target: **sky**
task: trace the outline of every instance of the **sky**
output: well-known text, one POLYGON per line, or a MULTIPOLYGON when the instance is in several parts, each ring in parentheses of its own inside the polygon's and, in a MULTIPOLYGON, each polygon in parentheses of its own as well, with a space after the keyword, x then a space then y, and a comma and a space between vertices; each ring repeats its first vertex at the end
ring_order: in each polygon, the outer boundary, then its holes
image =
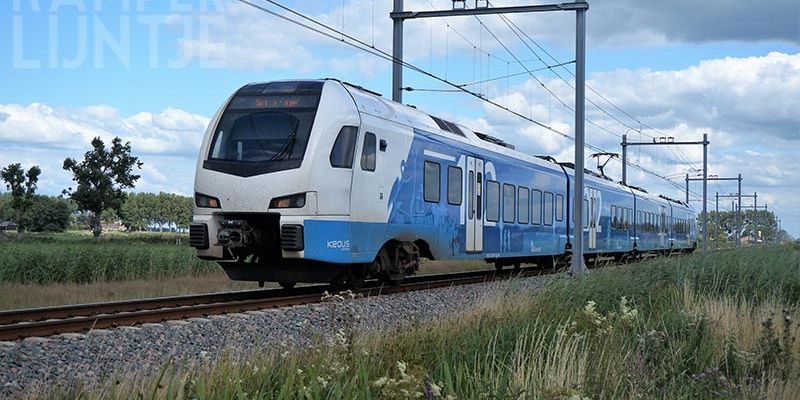
MULTIPOLYGON (((131 143, 134 154, 144 162, 135 191, 162 191, 191 195, 198 148, 210 119, 231 93, 247 82, 302 78, 338 78, 390 96, 391 63, 234 0, 7 0, 0 7, 0 166, 16 163, 41 166, 40 193, 57 194, 72 185, 70 174, 61 168, 65 157, 81 158, 93 136, 109 141, 116 135, 131 143)), ((709 174, 724 177, 743 175, 743 193, 758 193, 758 203, 773 209, 789 233, 800 238, 800 174, 794 165, 800 152, 800 12, 792 0, 775 0, 767 7, 755 0, 727 0, 648 2, 635 0, 592 1, 587 16, 587 142, 599 149, 620 153, 620 135, 636 141, 665 136, 694 141, 709 134, 709 174)), ((457 84, 490 81, 466 86, 483 97, 570 136, 574 135, 573 92, 575 18, 572 12, 508 15, 508 22, 496 16, 417 20, 405 23, 405 60, 420 69, 457 84)), ((404 93, 404 102, 501 138, 527 153, 552 155, 561 161, 573 161, 574 142, 477 98, 459 93, 430 90, 453 89, 416 71, 405 70, 404 85, 418 90, 404 93)), ((280 0, 282 4, 384 51, 391 52, 390 0, 298 1, 280 0)), ((697 175, 702 165, 702 146, 629 148, 629 160, 672 181, 635 169, 629 169, 628 182, 674 198, 683 198, 684 174, 697 175)), ((449 9, 451 0, 405 0, 405 10, 449 9)), ((709 182, 709 209, 715 208, 715 195, 736 192, 736 182, 709 182)), ((701 208, 701 182, 691 182, 692 205, 701 208)), ((299 19, 265 0, 250 0, 260 7, 299 19)), ((620 162, 612 160, 605 172, 617 181, 621 176, 620 162)), ((523 4, 521 0, 496 0, 492 6, 523 4)), ((721 199, 720 210, 731 210, 730 198, 721 199)), ((587 167, 597 165, 587 150, 587 167)), ((752 206, 752 199, 744 199, 743 206, 752 206)))

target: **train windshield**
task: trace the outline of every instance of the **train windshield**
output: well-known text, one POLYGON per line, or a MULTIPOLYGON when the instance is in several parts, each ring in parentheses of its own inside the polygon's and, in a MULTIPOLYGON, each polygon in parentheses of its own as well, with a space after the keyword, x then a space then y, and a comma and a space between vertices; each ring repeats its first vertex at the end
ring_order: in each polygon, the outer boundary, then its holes
POLYGON ((241 176, 249 176, 300 167, 303 159, 317 108, 322 87, 322 82, 277 82, 275 83, 249 85, 239 90, 229 103, 216 127, 208 156, 204 163, 204 168, 241 176))

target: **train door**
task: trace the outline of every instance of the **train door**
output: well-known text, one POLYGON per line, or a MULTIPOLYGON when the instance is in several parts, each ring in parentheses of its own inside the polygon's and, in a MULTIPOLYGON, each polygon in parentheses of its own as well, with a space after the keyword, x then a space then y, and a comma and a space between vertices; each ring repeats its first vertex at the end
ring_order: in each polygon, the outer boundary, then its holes
POLYGON ((666 209, 664 206, 660 206, 660 212, 659 231, 660 245, 662 248, 666 247, 666 239, 668 231, 666 220, 666 209))
POLYGON ((467 158, 467 173, 465 174, 467 193, 467 207, 465 207, 466 235, 466 252, 483 252, 483 200, 484 160, 469 156, 467 158))
POLYGON ((588 190, 589 207, 588 214, 588 228, 589 232, 588 249, 596 249, 597 247, 598 217, 597 219, 599 204, 599 190, 590 188, 588 190))

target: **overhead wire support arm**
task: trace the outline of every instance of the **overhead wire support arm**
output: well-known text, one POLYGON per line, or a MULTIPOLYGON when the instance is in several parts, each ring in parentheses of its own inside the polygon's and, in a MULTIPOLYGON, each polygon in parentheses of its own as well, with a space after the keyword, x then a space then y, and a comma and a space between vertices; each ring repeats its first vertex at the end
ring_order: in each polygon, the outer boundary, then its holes
POLYGON ((470 8, 446 10, 422 11, 394 11, 389 14, 391 18, 397 20, 438 17, 468 16, 475 15, 505 14, 512 13, 546 12, 555 11, 586 11, 589 7, 588 3, 582 2, 551 4, 519 6, 470 8))
MULTIPOLYGON (((741 215, 741 197, 743 196, 741 190, 742 175, 740 174, 736 177, 720 177, 716 175, 711 175, 706 179, 709 181, 738 181, 738 193, 730 197, 737 197, 739 205, 735 210, 736 214, 737 225, 739 228, 736 235, 737 247, 741 247, 740 232, 743 223, 743 219, 741 215)), ((690 178, 688 174, 686 174, 686 186, 687 190, 686 193, 687 200, 689 195, 688 188, 689 181, 702 181, 704 178, 690 178)), ((717 198, 722 197, 729 197, 725 195, 719 195, 717 192, 717 198)))
MULTIPOLYGON (((675 141, 673 137, 665 137, 655 138, 651 141, 643 141, 631 142, 627 141, 627 135, 622 135, 622 144, 621 142, 623 156, 622 167, 623 184, 627 184, 627 146, 657 146, 664 145, 668 146, 681 145, 703 145, 703 167, 702 171, 703 177, 703 201, 702 221, 703 239, 703 254, 707 253, 708 232, 707 219, 708 221, 707 210, 708 197, 707 194, 708 172, 708 146, 710 143, 708 140, 708 134, 703 134, 703 141, 675 141)), ((688 205, 688 185, 689 179, 687 174, 686 190, 687 196, 686 200, 688 205)))
MULTIPOLYGON (((575 163, 573 208, 575 221, 582 221, 584 193, 584 156, 586 144, 585 139, 585 55, 586 33, 586 12, 590 5, 584 0, 566 3, 501 7, 491 7, 488 0, 485 6, 470 8, 465 7, 448 10, 418 11, 404 11, 403 0, 393 0, 393 11, 389 14, 393 21, 393 42, 392 57, 393 65, 392 88, 392 100, 402 103, 404 89, 402 75, 403 66, 407 64, 403 61, 403 21, 410 19, 438 17, 471 16, 498 14, 563 11, 574 11, 576 16, 575 23, 576 38, 575 45, 575 124, 575 163)), ((577 228, 571 252, 572 256, 570 274, 577 275, 587 271, 583 259, 583 232, 577 228)), ((481 99, 502 108, 513 114, 530 121, 550 131, 556 132, 565 137, 570 137, 565 134, 488 99, 481 99)), ((480 98, 462 86, 446 82, 455 87, 480 98)), ((534 75, 518 59, 514 57, 530 75, 534 75)))

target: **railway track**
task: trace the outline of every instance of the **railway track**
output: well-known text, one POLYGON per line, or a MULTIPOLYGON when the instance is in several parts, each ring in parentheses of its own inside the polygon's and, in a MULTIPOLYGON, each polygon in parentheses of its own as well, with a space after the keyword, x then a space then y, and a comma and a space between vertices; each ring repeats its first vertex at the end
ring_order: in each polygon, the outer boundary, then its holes
MULTIPOLYGON (((136 325, 144 323, 157 323, 165 321, 283 307, 320 302, 327 285, 312 285, 289 290, 283 289, 265 289, 156 298, 146 299, 50 307, 5 311, 0 311, 0 340, 16 340, 28 337, 36 337, 136 325)), ((367 282, 364 288, 356 291, 364 296, 374 296, 444 287, 479 283, 516 276, 533 276, 546 274, 552 271, 533 268, 500 270, 486 270, 446 274, 426 275, 407 277, 403 284, 395 286, 382 285, 376 282, 367 282)))

